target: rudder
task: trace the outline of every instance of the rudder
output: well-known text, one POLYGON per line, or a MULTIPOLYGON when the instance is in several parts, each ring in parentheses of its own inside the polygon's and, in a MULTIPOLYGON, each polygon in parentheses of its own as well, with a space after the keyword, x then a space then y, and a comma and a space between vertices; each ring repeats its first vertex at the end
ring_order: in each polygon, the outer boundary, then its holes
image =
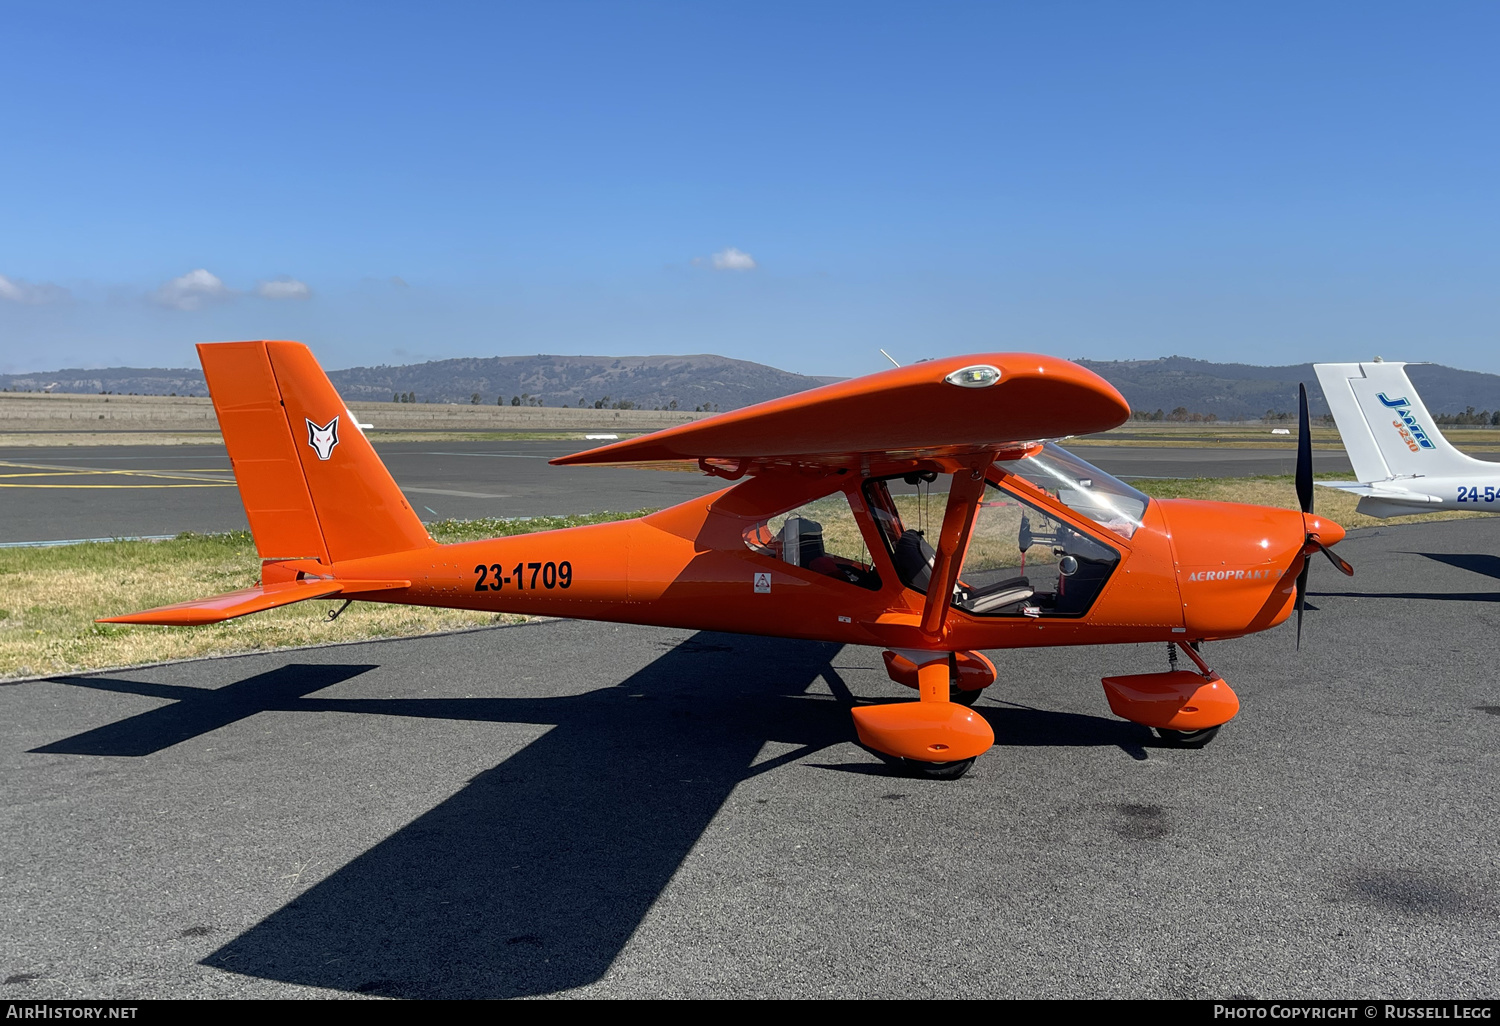
POLYGON ((263 559, 314 558, 326 563, 428 547, 431 539, 306 345, 285 340, 203 344, 197 347, 258 551, 263 559))

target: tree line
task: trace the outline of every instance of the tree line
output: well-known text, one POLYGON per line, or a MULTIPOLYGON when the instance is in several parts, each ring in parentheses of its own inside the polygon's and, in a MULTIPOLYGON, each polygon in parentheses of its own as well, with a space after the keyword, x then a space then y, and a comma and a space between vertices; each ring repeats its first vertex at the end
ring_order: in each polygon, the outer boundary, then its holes
MULTIPOLYGON (((583 398, 578 401, 577 408, 625 410, 647 409, 648 408, 629 399, 612 400, 612 396, 606 395, 591 402, 583 398)), ((504 394, 497 396, 495 405, 503 407, 507 405, 514 407, 545 407, 544 397, 523 392, 508 399, 504 394)), ((393 393, 392 403, 419 403, 415 391, 393 393)), ((694 412, 719 412, 720 408, 717 403, 704 403, 694 407, 694 412)), ((678 411, 679 402, 674 398, 668 405, 652 407, 654 411, 678 411)), ((470 405, 484 404, 484 398, 478 391, 470 395, 470 405)))

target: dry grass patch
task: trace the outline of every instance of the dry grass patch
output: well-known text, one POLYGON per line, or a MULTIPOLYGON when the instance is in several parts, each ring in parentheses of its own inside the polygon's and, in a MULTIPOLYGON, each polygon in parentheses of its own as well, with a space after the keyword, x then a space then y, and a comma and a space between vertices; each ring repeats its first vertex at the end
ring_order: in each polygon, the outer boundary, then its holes
POLYGON ((165 431, 122 431, 116 432, 54 431, 0 432, 0 447, 8 448, 23 447, 117 446, 222 445, 222 438, 218 432, 177 432, 165 431))
MULTIPOLYGON (((1272 424, 1169 424, 1132 421, 1108 431, 1069 439, 1064 444, 1069 448, 1079 447, 1248 448, 1284 448, 1294 456, 1297 442, 1296 422, 1274 426, 1288 428, 1290 435, 1271 435, 1272 424)), ((1500 430, 1492 428, 1450 426, 1440 429, 1444 437, 1454 446, 1463 450, 1489 452, 1500 450, 1500 430)), ((1343 449, 1340 432, 1335 426, 1314 424, 1310 433, 1315 451, 1343 449)))
MULTIPOLYGON (((250 587, 258 581, 261 567, 248 532, 213 535, 185 535, 163 542, 119 541, 53 547, 0 549, 0 678, 72 672, 198 656, 413 635, 525 620, 514 615, 356 602, 331 624, 325 616, 343 601, 308 601, 207 627, 181 628, 93 623, 97 617, 121 614, 250 587)), ((446 521, 428 526, 435 539, 446 543, 608 521, 639 515, 634 513, 518 520, 446 521)))

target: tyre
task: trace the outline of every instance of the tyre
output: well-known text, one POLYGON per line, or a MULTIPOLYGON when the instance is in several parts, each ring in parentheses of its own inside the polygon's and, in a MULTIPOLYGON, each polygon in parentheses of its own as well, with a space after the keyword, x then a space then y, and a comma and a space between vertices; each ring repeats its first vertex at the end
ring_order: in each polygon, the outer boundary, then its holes
POLYGON ((1219 725, 1213 727, 1190 731, 1180 731, 1161 728, 1155 728, 1155 732, 1164 744, 1171 747, 1186 748, 1202 748, 1215 738, 1220 729, 1219 725))
POLYGON ((963 776, 975 762, 975 757, 963 760, 937 763, 908 759, 902 759, 904 773, 909 776, 921 779, 938 780, 954 780, 963 776))

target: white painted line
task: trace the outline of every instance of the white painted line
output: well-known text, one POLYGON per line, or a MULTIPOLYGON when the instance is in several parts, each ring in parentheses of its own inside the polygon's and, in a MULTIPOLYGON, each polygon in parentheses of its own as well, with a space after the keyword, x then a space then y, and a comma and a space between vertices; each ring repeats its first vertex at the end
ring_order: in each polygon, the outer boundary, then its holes
POLYGON ((93 543, 104 543, 120 541, 158 541, 175 539, 178 535, 158 535, 156 536, 124 536, 97 538, 40 541, 0 542, 0 548, 51 547, 93 543))
POLYGON ((402 492, 432 494, 459 497, 468 497, 486 499, 499 499, 508 498, 508 495, 432 488, 418 487, 402 487, 402 492))

